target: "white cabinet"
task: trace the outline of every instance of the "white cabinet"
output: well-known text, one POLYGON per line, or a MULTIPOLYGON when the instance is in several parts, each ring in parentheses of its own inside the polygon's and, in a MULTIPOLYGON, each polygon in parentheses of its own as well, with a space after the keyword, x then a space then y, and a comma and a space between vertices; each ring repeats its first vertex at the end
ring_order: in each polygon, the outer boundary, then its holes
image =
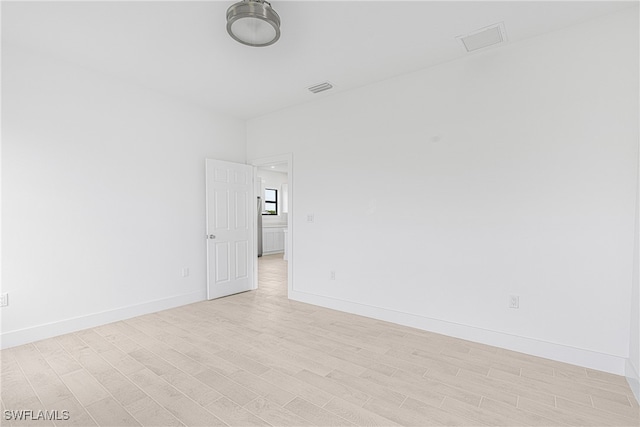
POLYGON ((276 253, 284 251, 284 242, 285 236, 284 232, 285 228, 283 227, 263 227, 263 254, 276 253))

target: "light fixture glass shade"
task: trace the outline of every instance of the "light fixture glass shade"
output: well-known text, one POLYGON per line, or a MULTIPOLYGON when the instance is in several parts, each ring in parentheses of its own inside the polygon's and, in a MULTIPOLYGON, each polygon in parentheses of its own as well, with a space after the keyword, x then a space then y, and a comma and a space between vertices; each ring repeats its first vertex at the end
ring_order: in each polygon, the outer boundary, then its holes
POLYGON ((278 15, 271 7, 269 3, 262 0, 244 0, 231 6, 227 11, 227 30, 231 37, 237 41, 245 45, 259 47, 268 46, 276 42, 280 36, 280 20, 278 15))

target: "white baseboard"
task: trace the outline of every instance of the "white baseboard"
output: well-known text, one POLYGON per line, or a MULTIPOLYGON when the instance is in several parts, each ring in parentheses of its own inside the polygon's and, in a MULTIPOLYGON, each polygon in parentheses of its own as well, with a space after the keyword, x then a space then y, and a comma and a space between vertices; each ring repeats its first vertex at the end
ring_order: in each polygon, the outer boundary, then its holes
MULTIPOLYGON (((625 375, 636 397, 640 402, 640 381, 638 373, 628 359, 592 351, 474 327, 358 303, 296 291, 291 291, 288 297, 294 300, 416 328, 537 356, 621 375, 625 375)), ((0 334, 0 349, 8 348, 117 321, 205 300, 206 292, 202 291, 147 302, 140 304, 50 323, 0 334)))
POLYGON ((200 291, 187 294, 179 295, 106 311, 35 326, 13 331, 3 332, 0 336, 0 349, 8 348, 40 340, 118 321, 175 307, 206 300, 206 291, 200 291))
POLYGON ((263 254, 261 255, 272 255, 277 254, 284 253, 284 250, 277 250, 273 251, 263 251, 263 254))
POLYGON ((626 359, 626 370, 625 375, 628 383, 629 383, 631 390, 632 390, 637 401, 640 403, 640 375, 633 365, 630 359, 626 359))
POLYGON ((298 301, 398 324, 506 349, 598 370, 624 376, 626 358, 534 339, 450 322, 363 304, 292 290, 289 293, 289 298, 298 301))

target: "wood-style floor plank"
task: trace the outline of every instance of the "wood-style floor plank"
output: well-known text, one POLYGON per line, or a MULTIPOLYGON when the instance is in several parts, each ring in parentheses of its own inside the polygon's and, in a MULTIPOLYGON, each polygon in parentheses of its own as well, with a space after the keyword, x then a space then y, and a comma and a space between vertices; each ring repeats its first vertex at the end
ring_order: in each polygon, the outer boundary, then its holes
MULTIPOLYGON (((243 426, 455 426, 640 426, 640 407, 623 377, 446 336, 288 300, 286 285, 286 264, 281 255, 269 255, 259 259, 260 290, 179 307, 33 343, 0 352, 0 410, 69 410, 68 421, 56 420, 54 425, 243 426)), ((53 425, 48 421, 2 420, 3 425, 53 425)))

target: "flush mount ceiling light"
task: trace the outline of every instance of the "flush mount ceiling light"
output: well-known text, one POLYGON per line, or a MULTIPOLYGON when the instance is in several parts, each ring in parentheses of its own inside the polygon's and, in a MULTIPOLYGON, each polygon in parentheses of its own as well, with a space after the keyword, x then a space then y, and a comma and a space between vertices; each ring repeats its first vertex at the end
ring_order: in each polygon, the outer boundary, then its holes
POLYGON ((227 30, 231 37, 242 44, 255 47, 261 47, 268 46, 276 42, 280 36, 280 19, 278 15, 271 7, 270 3, 263 0, 243 0, 231 6, 227 11, 227 30))

